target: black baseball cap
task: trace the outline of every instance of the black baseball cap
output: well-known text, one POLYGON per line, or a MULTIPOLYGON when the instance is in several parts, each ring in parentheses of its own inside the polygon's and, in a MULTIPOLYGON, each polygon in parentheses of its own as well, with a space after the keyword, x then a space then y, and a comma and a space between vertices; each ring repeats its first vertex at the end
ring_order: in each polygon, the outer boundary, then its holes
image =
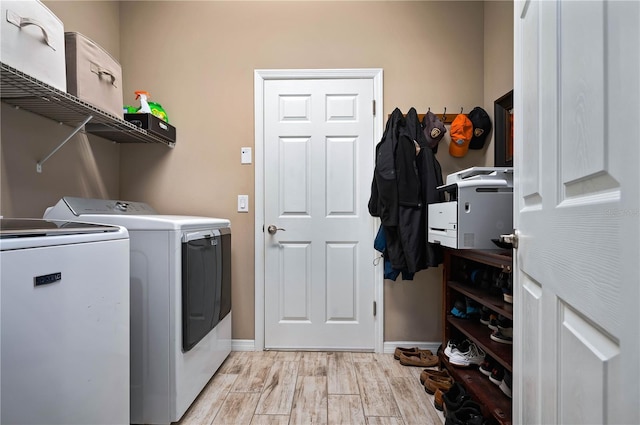
POLYGON ((469 145, 469 149, 479 150, 483 148, 486 139, 491 131, 492 127, 491 121, 486 111, 477 105, 468 115, 468 117, 473 125, 473 135, 469 145))

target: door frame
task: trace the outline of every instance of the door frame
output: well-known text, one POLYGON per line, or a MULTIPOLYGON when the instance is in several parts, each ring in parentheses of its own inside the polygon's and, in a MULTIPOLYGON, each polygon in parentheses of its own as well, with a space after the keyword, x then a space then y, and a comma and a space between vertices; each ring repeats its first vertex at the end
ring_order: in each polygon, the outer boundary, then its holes
MULTIPOLYGON (((382 136, 383 126, 383 70, 379 68, 361 69, 270 69, 254 71, 254 80, 255 170, 255 226, 254 230, 255 266, 255 315, 254 350, 263 351, 265 347, 265 310, 264 301, 265 285, 264 276, 265 272, 264 255, 264 116, 263 110, 264 100, 264 85, 267 80, 342 79, 371 79, 373 83, 373 98, 375 103, 374 128, 374 136, 370 146, 372 153, 382 136)), ((374 341, 375 352, 382 353, 384 340, 384 298, 382 273, 376 272, 374 276, 374 300, 377 306, 377 313, 374 319, 374 341)), ((371 218, 371 231, 374 239, 379 225, 379 219, 371 218)))

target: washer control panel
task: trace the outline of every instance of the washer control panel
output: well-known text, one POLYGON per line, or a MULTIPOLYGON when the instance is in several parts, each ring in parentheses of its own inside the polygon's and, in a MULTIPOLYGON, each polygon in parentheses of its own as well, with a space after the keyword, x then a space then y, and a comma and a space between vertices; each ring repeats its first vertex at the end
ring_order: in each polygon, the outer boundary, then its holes
POLYGON ((63 200, 74 215, 79 216, 82 214, 90 214, 137 215, 154 215, 158 213, 152 207, 145 203, 141 202, 135 202, 116 200, 110 200, 83 198, 64 197, 63 200))

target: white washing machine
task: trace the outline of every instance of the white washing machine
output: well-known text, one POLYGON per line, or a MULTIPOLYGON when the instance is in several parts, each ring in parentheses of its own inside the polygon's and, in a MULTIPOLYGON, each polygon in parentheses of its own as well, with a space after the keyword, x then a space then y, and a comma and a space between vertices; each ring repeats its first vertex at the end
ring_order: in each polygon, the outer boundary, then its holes
POLYGON ((180 419, 231 351, 231 232, 229 220, 203 217, 160 215, 146 203, 66 197, 45 212, 45 218, 66 219, 93 223, 116 224, 126 227, 130 238, 131 320, 131 424, 168 424, 180 419))
POLYGON ((122 227, 37 220, 0 218, 0 233, 1 353, 0 358, 1 402, 0 424, 54 425, 128 424, 130 399, 129 242, 127 231, 122 227))

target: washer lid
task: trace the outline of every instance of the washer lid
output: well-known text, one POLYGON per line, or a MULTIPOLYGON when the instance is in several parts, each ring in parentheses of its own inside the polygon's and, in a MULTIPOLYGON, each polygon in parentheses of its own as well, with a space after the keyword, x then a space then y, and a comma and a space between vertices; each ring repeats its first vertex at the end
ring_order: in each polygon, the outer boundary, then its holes
POLYGON ((64 197, 54 206, 47 209, 44 215, 44 219, 79 221, 123 226, 130 230, 180 230, 205 228, 219 228, 230 227, 230 221, 226 219, 207 217, 172 215, 157 214, 151 207, 144 203, 83 198, 64 197))
POLYGON ((8 218, 2 218, 0 221, 0 238, 15 238, 52 236, 85 234, 111 232, 118 232, 120 229, 114 226, 98 224, 82 223, 63 221, 57 221, 38 219, 8 218))

